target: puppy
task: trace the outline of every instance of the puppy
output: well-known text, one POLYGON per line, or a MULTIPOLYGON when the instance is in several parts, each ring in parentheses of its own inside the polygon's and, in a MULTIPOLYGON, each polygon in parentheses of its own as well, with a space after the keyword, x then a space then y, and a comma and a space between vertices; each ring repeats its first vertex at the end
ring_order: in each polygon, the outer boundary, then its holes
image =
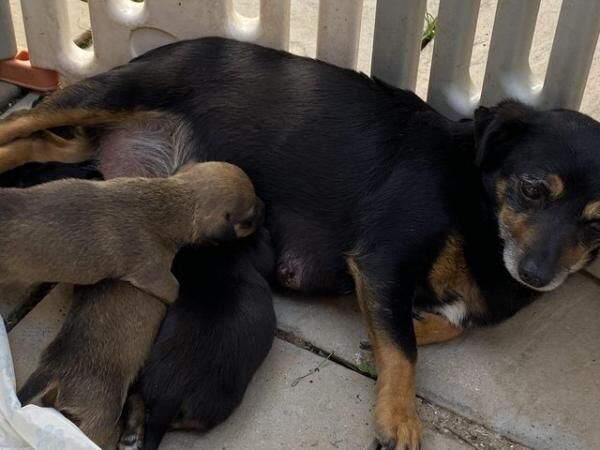
MULTIPOLYGON (((257 234, 224 246, 212 248, 184 248, 175 258, 173 272, 181 284, 179 300, 169 307, 139 381, 138 389, 148 408, 148 414, 143 449, 156 449, 168 428, 207 430, 224 421, 240 403, 250 380, 270 349, 274 336, 276 322, 269 283, 274 265, 269 236, 265 230, 260 230, 257 234)), ((137 408, 133 413, 134 420, 127 420, 128 428, 123 435, 121 448, 140 448, 144 417, 137 408)))
POLYGON ((25 164, 14 169, 0 174, 0 187, 4 188, 8 187, 25 188, 49 182, 67 178, 71 178, 97 180, 102 180, 103 177, 92 160, 78 163, 66 163, 54 162, 40 163, 36 162, 25 164))
POLYGON ((106 280, 92 286, 75 286, 73 305, 59 334, 43 353, 37 368, 18 392, 18 396, 22 404, 35 402, 44 406, 54 407, 72 421, 92 440, 103 449, 115 449, 121 430, 120 416, 128 391, 149 352, 166 309, 165 303, 126 282, 115 280, 106 280))
POLYGON ((253 232, 262 211, 250 181, 242 171, 233 165, 224 163, 202 163, 188 166, 172 177, 162 179, 116 179, 103 182, 80 180, 64 180, 27 189, 0 189, 0 221, 3 232, 0 237, 0 282, 60 282, 89 285, 108 278, 125 280, 144 291, 167 302, 175 301, 179 285, 169 270, 176 251, 185 244, 196 243, 200 244, 246 236, 253 232))

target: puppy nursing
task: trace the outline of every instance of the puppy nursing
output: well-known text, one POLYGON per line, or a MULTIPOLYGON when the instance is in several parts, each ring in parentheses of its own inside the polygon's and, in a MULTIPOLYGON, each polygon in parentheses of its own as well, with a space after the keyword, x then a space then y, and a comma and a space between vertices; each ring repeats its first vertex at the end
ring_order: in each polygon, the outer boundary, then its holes
POLYGON ((129 389, 149 353, 157 331, 166 310, 166 304, 126 282, 107 280, 92 286, 75 286, 73 305, 59 334, 43 353, 38 367, 18 392, 19 399, 23 404, 32 402, 56 408, 79 427, 87 436, 103 449, 115 449, 121 430, 120 416, 129 389))
POLYGON ((0 250, 0 282, 62 282, 81 285, 90 285, 105 279, 121 279, 166 302, 175 301, 179 285, 169 270, 176 251, 186 244, 205 244, 247 236, 254 230, 262 209, 249 179, 241 170, 231 164, 211 162, 187 166, 174 176, 167 178, 123 178, 100 182, 84 180, 63 180, 27 189, 0 189, 0 250))

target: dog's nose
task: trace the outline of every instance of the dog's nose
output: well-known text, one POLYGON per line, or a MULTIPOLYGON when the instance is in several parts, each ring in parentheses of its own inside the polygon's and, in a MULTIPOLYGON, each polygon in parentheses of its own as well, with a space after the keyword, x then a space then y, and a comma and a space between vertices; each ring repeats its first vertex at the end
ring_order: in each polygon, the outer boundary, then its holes
POLYGON ((523 282, 535 288, 541 288, 549 284, 552 279, 552 274, 545 270, 532 258, 525 258, 519 266, 519 276, 523 282))

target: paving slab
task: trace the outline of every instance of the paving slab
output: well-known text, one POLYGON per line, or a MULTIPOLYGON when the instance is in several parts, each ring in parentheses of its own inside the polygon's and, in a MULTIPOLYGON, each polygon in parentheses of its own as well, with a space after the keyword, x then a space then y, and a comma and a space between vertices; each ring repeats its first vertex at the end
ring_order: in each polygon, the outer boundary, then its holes
MULTIPOLYGON (((596 410, 600 401, 600 348, 597 344, 600 340, 600 305, 598 284, 582 275, 576 275, 562 288, 545 296, 500 326, 472 331, 450 343, 422 348, 419 355, 418 374, 418 392, 425 398, 526 445, 541 449, 579 449, 600 448, 600 430, 594 425, 597 420, 596 410)), ((327 299, 323 302, 310 301, 302 308, 300 299, 278 297, 276 302, 280 327, 308 341, 327 352, 335 351, 337 357, 361 364, 360 341, 366 336, 357 310, 348 299, 327 299)))
POLYGON ((0 111, 4 110, 8 106, 10 102, 17 98, 21 94, 21 89, 17 86, 6 82, 0 81, 0 111))
POLYGON ((368 338, 366 328, 361 319, 358 304, 354 296, 340 297, 307 297, 281 293, 275 295, 275 308, 278 319, 278 327, 287 333, 315 345, 327 354, 332 353, 337 357, 351 364, 359 366, 363 360, 364 352, 361 348, 361 341, 366 342, 368 338))
POLYGON ((58 285, 8 333, 10 347, 13 358, 17 387, 18 390, 37 366, 40 354, 54 338, 60 329, 69 310, 72 299, 72 287, 68 285, 58 285))
POLYGON ((420 354, 419 377, 419 392, 433 402, 445 406, 476 421, 481 422, 526 445, 539 449, 585 449, 600 448, 600 433, 597 410, 600 403, 600 326, 600 306, 598 284, 582 275, 576 275, 562 288, 546 296, 508 321, 494 328, 475 330, 462 340, 424 349, 420 354))
POLYGON ((34 287, 25 285, 15 284, 0 284, 0 314, 6 321, 10 317, 26 303, 33 291, 34 287))
POLYGON ((244 449, 367 449, 372 445, 374 433, 371 417, 374 406, 374 381, 314 354, 276 338, 272 351, 255 376, 242 404, 228 421, 203 436, 198 434, 177 432, 167 436, 161 449, 225 449, 229 450, 244 449))

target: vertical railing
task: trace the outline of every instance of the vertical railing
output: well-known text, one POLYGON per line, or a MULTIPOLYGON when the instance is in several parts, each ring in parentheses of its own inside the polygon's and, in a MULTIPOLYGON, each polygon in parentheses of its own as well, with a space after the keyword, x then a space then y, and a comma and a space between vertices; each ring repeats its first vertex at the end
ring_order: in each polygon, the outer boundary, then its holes
POLYGON ((397 0, 378 0, 376 12, 373 50, 371 71, 372 75, 392 85, 406 89, 414 89, 416 85, 424 19, 426 10, 426 0, 401 1, 397 0))
POLYGON ((541 96, 539 104, 544 107, 559 107, 577 109, 581 103, 592 62, 600 31, 600 1, 576 0, 563 0, 562 6, 541 96))
POLYGON ((478 15, 480 6, 480 0, 445 0, 440 3, 438 15, 427 100, 433 106, 450 117, 464 117, 471 114, 479 96, 472 82, 470 72, 470 65, 478 15))
MULTIPOLYGON (((541 0, 498 0, 482 91, 472 85, 470 63, 481 0, 441 0, 439 8, 427 99, 439 111, 453 118, 470 116, 478 104, 490 105, 511 96, 540 106, 577 108, 581 101, 600 31, 600 0, 563 0, 545 79, 535 79, 530 68, 529 55, 541 0)), ((290 0, 261 0, 259 17, 247 18, 236 12, 232 0, 146 0, 142 4, 126 0, 89 0, 91 22, 94 40, 93 49, 82 50, 73 44, 68 24, 67 0, 21 0, 31 60, 34 65, 59 71, 69 82, 123 63, 145 51, 172 41, 210 35, 220 35, 281 49, 289 48, 290 0)), ((396 87, 415 90, 427 0, 377 0, 371 74, 396 87)), ((364 0, 320 0, 317 40, 317 58, 347 68, 356 68, 364 0)), ((7 0, 0 0, 0 57, 13 57, 16 51, 7 0)))
POLYGON ((481 98, 481 103, 487 106, 492 105, 503 99, 510 97, 519 98, 529 103, 534 103, 538 92, 541 87, 541 82, 534 79, 529 63, 529 59, 540 2, 540 0, 505 0, 498 3, 490 46, 488 59, 481 98))
POLYGON ((13 25, 9 0, 0 0, 0 60, 12 58, 16 55, 17 51, 13 25))
POLYGON ((357 61, 363 5, 363 0, 346 0, 342 1, 330 0, 320 0, 319 5, 317 44, 317 59, 325 61, 345 68, 355 68, 357 61))

